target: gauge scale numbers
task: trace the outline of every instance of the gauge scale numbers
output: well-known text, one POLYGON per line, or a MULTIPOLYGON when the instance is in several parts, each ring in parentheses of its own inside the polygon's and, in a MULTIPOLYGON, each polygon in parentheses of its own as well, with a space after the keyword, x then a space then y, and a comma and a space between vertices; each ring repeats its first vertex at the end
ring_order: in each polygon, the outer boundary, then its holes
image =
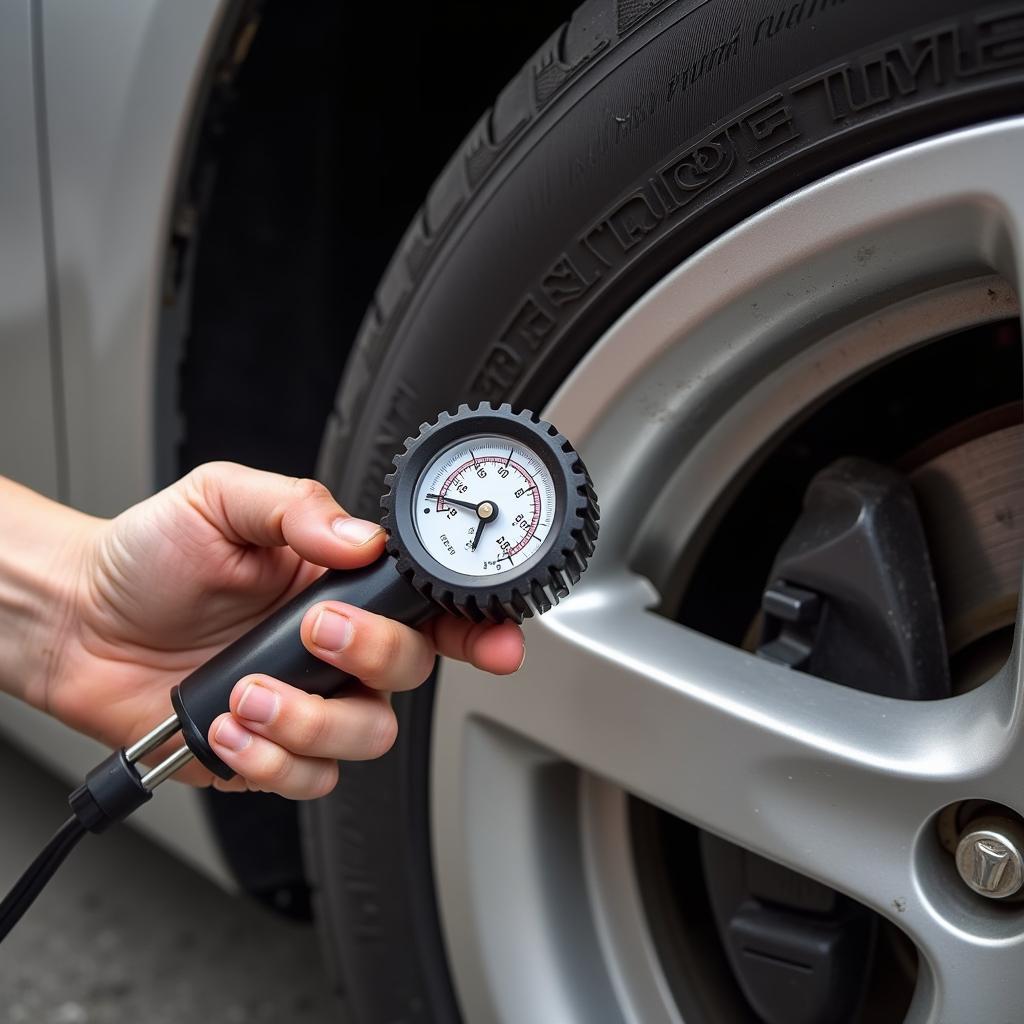
POLYGON ((416 502, 413 517, 421 543, 435 560, 455 572, 469 576, 486 576, 519 569, 539 552, 554 520, 554 488, 551 474, 538 457, 520 443, 500 436, 480 436, 462 440, 439 454, 424 471, 415 490, 416 502))

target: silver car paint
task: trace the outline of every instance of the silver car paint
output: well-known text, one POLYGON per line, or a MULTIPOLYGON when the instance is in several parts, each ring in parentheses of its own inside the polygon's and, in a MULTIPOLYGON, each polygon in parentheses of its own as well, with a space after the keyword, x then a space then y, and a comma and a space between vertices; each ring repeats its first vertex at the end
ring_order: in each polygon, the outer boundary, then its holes
MULTIPOLYGON (((35 0, 21 0, 0 7, 0 129, 8 147, 0 166, 0 472, 94 514, 112 515, 154 491, 154 405, 157 321, 170 207, 182 150, 212 44, 226 6, 221 0, 35 0), (64 407, 53 401, 57 389, 64 407)), ((226 884, 230 880, 193 790, 169 785, 136 818, 140 828, 226 884)), ((72 782, 99 759, 104 749, 7 697, 0 703, 0 727, 10 738, 72 782)))
POLYGON ((58 493, 58 457, 52 359, 48 321, 44 235, 34 98, 32 25, 29 4, 25 2, 5 5, 0 22, 0 120, 7 157, 0 161, 0 472, 47 494, 58 493))

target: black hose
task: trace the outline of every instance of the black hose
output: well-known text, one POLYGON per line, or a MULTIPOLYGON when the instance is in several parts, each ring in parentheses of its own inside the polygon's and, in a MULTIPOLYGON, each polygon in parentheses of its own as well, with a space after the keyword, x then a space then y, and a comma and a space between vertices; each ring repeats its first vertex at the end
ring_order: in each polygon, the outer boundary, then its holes
POLYGON ((76 817, 72 816, 57 831, 46 846, 25 871, 0 904, 0 942, 4 939, 21 918, 70 852, 87 831, 76 817))

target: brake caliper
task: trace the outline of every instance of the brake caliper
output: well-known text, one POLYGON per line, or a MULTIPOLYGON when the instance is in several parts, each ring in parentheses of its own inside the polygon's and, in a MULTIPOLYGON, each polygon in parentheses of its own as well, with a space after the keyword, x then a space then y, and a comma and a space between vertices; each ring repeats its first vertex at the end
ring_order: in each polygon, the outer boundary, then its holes
MULTIPOLYGON (((951 687, 941 610, 925 538, 911 486, 900 473, 860 458, 843 458, 816 475, 806 492, 802 513, 779 551, 761 602, 764 620, 758 655, 848 687, 904 699, 937 699, 951 695, 951 687)), ((731 966, 750 1005, 766 1024, 841 1024, 856 1017, 867 984, 877 918, 871 911, 839 893, 789 869, 705 833, 701 835, 702 855, 712 908, 731 966)))

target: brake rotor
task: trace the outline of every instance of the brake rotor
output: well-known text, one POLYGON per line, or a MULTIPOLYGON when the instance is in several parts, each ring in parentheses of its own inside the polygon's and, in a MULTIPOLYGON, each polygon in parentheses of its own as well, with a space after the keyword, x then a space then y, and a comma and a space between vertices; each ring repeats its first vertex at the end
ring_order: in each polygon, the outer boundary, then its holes
POLYGON ((958 667, 953 681, 961 692, 988 678, 1007 656, 1017 607, 1024 542, 1024 425, 1018 422, 953 445, 919 465, 909 474, 925 530, 942 609, 949 653, 958 667))

